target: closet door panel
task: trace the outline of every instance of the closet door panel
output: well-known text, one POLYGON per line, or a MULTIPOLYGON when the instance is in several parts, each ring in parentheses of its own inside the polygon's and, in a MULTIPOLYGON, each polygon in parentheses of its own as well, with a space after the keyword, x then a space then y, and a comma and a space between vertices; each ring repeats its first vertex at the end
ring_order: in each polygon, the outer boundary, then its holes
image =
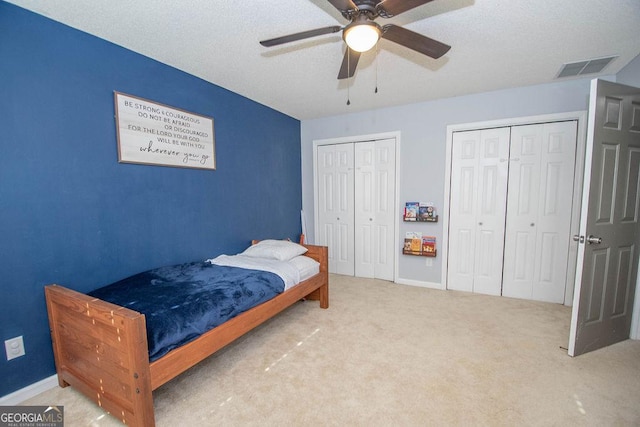
POLYGON ((476 248, 476 275, 473 288, 474 292, 493 295, 501 295, 503 257, 504 247, 505 212, 508 172, 509 142, 510 128, 482 129, 480 137, 480 156, 478 160, 479 182, 477 193, 478 200, 476 212, 476 231, 479 241, 476 248))
POLYGON ((374 252, 375 248, 375 212, 374 207, 376 203, 375 180, 375 146, 374 142, 356 143, 354 148, 355 168, 355 257, 355 277, 375 278, 374 252))
POLYGON ((318 146, 317 155, 318 208, 318 216, 320 235, 318 236, 319 244, 329 246, 329 272, 334 273, 354 276, 354 212, 353 144, 339 144, 335 145, 318 146))
POLYGON ((393 281, 395 274, 395 231, 394 226, 396 219, 395 181, 396 171, 396 139, 386 139, 375 141, 374 156, 375 173, 374 188, 375 195, 374 200, 374 277, 379 279, 393 281))
POLYGON ((450 214, 449 269, 448 288, 494 295, 499 295, 501 290, 505 211, 509 128, 501 128, 478 131, 460 132, 453 135, 450 214))
POLYGON ((450 219, 448 263, 448 289, 472 292, 474 283, 475 267, 476 218, 478 161, 480 145, 480 131, 454 132, 452 143, 452 161, 450 207, 450 219))
POLYGON ((354 149, 355 165, 355 233, 356 244, 355 251, 355 275, 359 277, 376 278, 386 280, 394 280, 394 240, 395 172, 395 139, 389 139, 355 143, 354 149))
POLYGON ((537 222, 537 249, 535 260, 537 271, 533 282, 532 299, 537 300, 560 303, 564 302, 571 237, 570 231, 575 169, 577 129, 576 121, 543 124, 543 143, 541 153, 541 190, 537 222))
POLYGON ((503 296, 563 303, 565 292, 570 232, 577 122, 572 121, 514 127, 512 131, 511 152, 507 206, 507 229, 505 245, 503 296))
POLYGON ((318 194, 318 212, 319 230, 320 234, 318 237, 320 244, 333 247, 334 243, 336 220, 335 209, 334 205, 336 201, 334 195, 336 174, 334 170, 334 157, 332 152, 324 149, 319 149, 317 154, 318 194))
POLYGON ((530 125, 526 126, 517 126, 512 128, 509 168, 509 189, 506 208, 507 213, 505 245, 503 296, 531 299, 532 285, 536 269, 534 263, 536 251, 538 204, 540 189, 540 154, 543 136, 542 131, 542 125, 530 125))

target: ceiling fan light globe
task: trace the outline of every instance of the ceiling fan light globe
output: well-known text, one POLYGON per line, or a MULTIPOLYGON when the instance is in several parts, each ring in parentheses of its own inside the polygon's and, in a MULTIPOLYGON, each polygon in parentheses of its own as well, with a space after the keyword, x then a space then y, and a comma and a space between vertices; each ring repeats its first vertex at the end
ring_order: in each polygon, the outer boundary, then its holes
POLYGON ((380 30, 374 23, 364 23, 362 24, 353 24, 344 30, 344 39, 350 49, 359 52, 366 52, 375 46, 381 34, 380 30))

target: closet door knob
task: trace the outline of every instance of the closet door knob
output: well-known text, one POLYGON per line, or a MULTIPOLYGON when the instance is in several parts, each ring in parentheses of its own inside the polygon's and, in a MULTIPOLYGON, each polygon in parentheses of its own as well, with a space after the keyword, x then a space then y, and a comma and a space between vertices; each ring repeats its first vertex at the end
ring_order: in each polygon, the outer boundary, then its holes
POLYGON ((535 226, 535 223, 531 223, 530 226, 533 227, 535 226))

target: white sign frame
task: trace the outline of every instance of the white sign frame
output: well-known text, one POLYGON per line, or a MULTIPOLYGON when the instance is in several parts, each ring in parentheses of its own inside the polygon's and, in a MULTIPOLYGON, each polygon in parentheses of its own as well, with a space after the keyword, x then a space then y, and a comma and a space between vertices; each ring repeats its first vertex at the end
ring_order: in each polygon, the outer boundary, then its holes
POLYGON ((118 159, 119 163, 128 163, 212 170, 216 170, 214 125, 212 118, 196 114, 134 96, 114 91, 115 114, 117 131, 118 159))

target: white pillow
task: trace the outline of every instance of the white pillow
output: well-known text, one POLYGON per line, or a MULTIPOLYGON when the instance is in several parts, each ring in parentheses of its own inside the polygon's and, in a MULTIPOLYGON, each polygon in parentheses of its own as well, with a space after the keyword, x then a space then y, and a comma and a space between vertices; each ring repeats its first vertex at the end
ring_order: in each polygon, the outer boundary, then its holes
POLYGON ((305 256, 296 256, 289 261, 300 273, 300 281, 305 280, 319 273, 320 269, 320 263, 313 259, 309 257, 305 256))
POLYGON ((288 261, 293 258, 307 252, 307 248, 298 244, 289 241, 279 240, 263 240, 251 246, 244 251, 242 255, 259 258, 273 259, 283 261, 288 261))

